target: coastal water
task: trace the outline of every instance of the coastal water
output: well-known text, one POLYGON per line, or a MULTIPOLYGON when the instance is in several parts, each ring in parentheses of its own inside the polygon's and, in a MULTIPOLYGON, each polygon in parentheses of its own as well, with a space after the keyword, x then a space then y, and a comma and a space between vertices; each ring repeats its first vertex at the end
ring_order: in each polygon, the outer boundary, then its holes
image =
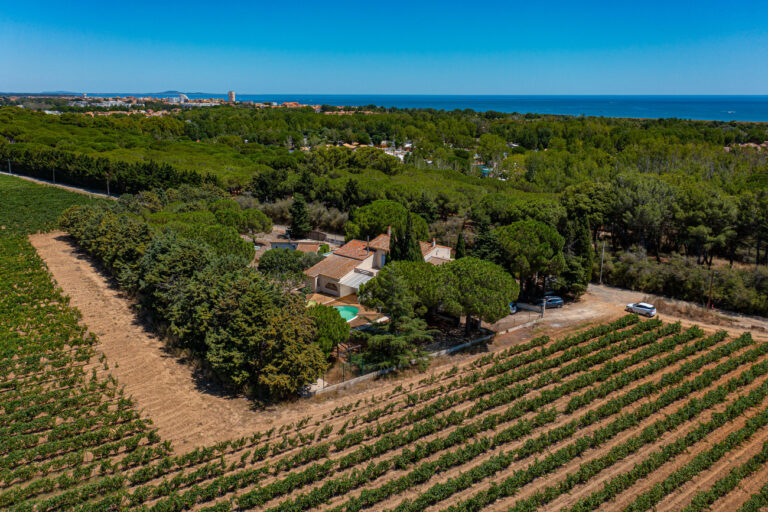
MULTIPOLYGON (((664 96, 654 95, 644 96, 598 95, 590 96, 482 95, 337 95, 315 94, 238 94, 236 100, 262 102, 298 102, 304 104, 325 104, 337 106, 362 106, 371 105, 402 108, 429 108, 441 110, 468 109, 484 111, 616 117, 647 118, 675 118, 700 120, 743 121, 759 121, 768 122, 768 95, 752 96, 664 96)), ((226 94, 188 93, 189 98, 226 98, 226 94)), ((153 96, 164 97, 174 94, 162 93, 153 96)), ((92 94, 116 96, 118 94, 92 94)))

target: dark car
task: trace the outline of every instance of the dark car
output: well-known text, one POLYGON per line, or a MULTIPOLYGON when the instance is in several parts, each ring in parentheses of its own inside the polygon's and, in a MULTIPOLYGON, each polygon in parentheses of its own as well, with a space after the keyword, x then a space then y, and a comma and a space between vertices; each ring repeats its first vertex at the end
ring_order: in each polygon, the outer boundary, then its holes
POLYGON ((563 299, 558 296, 551 295, 543 298, 539 300, 538 305, 543 306, 547 309, 558 308, 563 307, 564 303, 563 299))
POLYGON ((509 303, 509 308, 510 314, 514 314, 517 313, 518 309, 516 302, 515 303, 514 301, 509 303))

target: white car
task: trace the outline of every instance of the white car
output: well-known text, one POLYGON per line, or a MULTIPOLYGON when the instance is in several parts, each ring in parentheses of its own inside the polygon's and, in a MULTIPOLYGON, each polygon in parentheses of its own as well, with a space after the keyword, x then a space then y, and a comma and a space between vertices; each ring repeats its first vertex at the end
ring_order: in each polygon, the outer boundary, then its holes
POLYGON ((640 315, 646 316, 650 318, 656 316, 656 308, 651 304, 641 302, 637 303, 631 303, 626 306, 626 311, 640 315))

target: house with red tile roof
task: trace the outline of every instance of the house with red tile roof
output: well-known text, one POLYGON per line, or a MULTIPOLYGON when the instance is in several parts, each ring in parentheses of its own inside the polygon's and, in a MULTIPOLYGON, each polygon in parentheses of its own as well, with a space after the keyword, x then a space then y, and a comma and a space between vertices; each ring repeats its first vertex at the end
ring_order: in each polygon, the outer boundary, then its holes
MULTIPOLYGON (((341 297, 357 293, 361 285, 375 277, 380 269, 385 265, 390 246, 391 228, 386 234, 382 234, 369 241, 351 240, 332 254, 312 267, 305 271, 308 284, 313 292, 326 294, 341 297)), ((420 242, 421 251, 425 261, 437 265, 451 261, 451 249, 446 246, 438 245, 433 238, 433 242, 420 242)))

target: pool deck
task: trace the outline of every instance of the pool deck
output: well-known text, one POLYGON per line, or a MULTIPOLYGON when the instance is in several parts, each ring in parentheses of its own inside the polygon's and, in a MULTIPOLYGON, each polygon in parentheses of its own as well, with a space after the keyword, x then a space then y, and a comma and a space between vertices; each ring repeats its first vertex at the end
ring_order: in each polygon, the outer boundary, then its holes
POLYGON ((357 296, 353 294, 342 297, 338 297, 317 293, 313 293, 307 296, 307 301, 313 301, 319 304, 330 306, 353 306, 359 308, 358 316, 350 322, 350 327, 355 328, 370 323, 380 321, 386 317, 378 312, 367 308, 359 304, 357 296))

